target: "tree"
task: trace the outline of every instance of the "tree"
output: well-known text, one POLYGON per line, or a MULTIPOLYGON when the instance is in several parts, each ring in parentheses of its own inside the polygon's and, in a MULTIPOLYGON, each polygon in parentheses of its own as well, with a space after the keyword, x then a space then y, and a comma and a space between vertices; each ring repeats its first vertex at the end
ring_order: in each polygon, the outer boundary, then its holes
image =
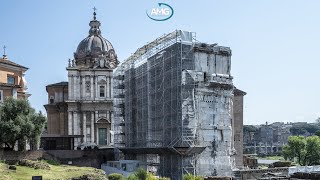
POLYGON ((320 137, 320 130, 317 130, 315 133, 315 135, 320 137))
POLYGON ((291 134, 296 136, 297 135, 302 135, 306 133, 307 132, 305 128, 298 126, 294 126, 290 128, 290 130, 291 134))
POLYGON ((251 125, 244 125, 243 127, 243 131, 246 132, 256 132, 257 130, 257 128, 255 126, 251 125))
POLYGON ((40 140, 40 137, 43 129, 46 124, 47 119, 46 118, 42 113, 40 110, 39 113, 34 113, 31 117, 31 121, 34 126, 33 130, 31 132, 29 140, 30 144, 32 150, 34 150, 38 149, 40 140))
POLYGON ((317 136, 311 136, 306 138, 302 136, 290 136, 288 139, 288 144, 284 146, 282 151, 283 153, 284 158, 287 159, 294 160, 296 157, 298 163, 303 166, 308 165, 315 165, 319 163, 320 161, 320 138, 317 136))
POLYGON ((308 132, 311 134, 313 134, 318 130, 320 129, 318 125, 312 124, 306 124, 303 128, 308 132))
POLYGON ((305 157, 304 164, 309 166, 313 165, 317 165, 320 161, 320 138, 317 136, 311 136, 306 138, 306 152, 305 157))
POLYGON ((315 120, 316 122, 316 123, 320 124, 320 117, 319 117, 315 120))
POLYGON ((313 134, 318 130, 320 130, 319 124, 310 124, 304 123, 306 124, 298 124, 292 125, 294 126, 290 128, 290 132, 294 135, 302 135, 306 133, 307 132, 311 134, 313 134))
POLYGON ((3 105, 0 108, 0 145, 4 144, 6 149, 13 150, 15 144, 18 140, 19 150, 25 150, 25 145, 28 140, 33 148, 34 149, 38 145, 40 138, 41 133, 45 123, 46 119, 41 112, 35 114, 35 110, 32 108, 27 100, 20 100, 10 97, 5 100, 3 105))
POLYGON ((288 139, 288 144, 283 147, 283 150, 284 158, 287 159, 293 160, 296 157, 298 159, 298 163, 301 164, 302 164, 302 160, 304 159, 305 151, 304 151, 306 144, 305 138, 302 136, 290 136, 288 139))

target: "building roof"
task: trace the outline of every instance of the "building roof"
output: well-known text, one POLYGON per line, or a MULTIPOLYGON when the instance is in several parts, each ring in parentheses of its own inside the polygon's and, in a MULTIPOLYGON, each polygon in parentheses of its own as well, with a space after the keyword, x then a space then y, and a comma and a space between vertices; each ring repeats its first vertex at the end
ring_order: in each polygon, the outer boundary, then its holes
POLYGON ((26 70, 30 68, 28 68, 26 67, 18 64, 7 59, 1 58, 0 59, 0 63, 1 63, 13 66, 26 69, 26 70))
POLYGON ((64 81, 61 82, 47 85, 46 88, 47 93, 48 91, 48 87, 64 87, 68 86, 68 82, 64 81))
POLYGON ((234 90, 234 94, 237 95, 242 95, 243 96, 247 94, 247 93, 239 89, 235 88, 234 90))
POLYGON ((68 82, 64 81, 61 82, 47 85, 46 87, 57 86, 68 86, 68 82))

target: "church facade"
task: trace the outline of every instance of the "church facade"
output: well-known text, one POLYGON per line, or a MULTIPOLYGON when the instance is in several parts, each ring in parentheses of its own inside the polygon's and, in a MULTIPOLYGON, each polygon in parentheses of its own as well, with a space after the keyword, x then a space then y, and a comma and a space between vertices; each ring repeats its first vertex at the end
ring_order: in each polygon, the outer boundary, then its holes
MULTIPOLYGON (((56 132, 61 136, 68 136, 74 138, 72 142, 74 148, 78 147, 82 144, 95 144, 99 146, 108 146, 113 144, 112 138, 113 116, 113 90, 112 86, 113 70, 119 63, 117 56, 112 45, 109 41, 102 37, 100 27, 100 23, 96 18, 96 13, 94 13, 94 18, 89 24, 90 28, 88 36, 80 42, 74 55, 74 59, 69 61, 68 67, 65 69, 68 71, 67 98, 63 101, 67 104, 66 113, 68 115, 63 118, 67 127, 63 133, 56 132)), ((48 125, 54 126, 56 121, 62 121, 57 118, 49 118, 52 111, 47 111, 48 115, 48 125)), ((50 98, 56 98, 54 97, 49 97, 48 99, 50 105, 50 98)), ((55 136, 58 134, 50 134, 49 135, 55 136)))

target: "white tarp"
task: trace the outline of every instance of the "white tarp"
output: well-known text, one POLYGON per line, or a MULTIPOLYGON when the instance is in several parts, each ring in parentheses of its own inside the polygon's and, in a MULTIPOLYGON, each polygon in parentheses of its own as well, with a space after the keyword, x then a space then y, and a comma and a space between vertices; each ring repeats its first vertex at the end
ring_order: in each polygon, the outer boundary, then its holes
POLYGON ((299 166, 289 167, 288 172, 289 175, 291 175, 297 172, 305 172, 307 173, 315 171, 320 171, 320 165, 316 165, 318 166, 299 166))
POLYGON ((192 32, 184 31, 180 30, 180 33, 181 41, 188 42, 192 42, 192 32))

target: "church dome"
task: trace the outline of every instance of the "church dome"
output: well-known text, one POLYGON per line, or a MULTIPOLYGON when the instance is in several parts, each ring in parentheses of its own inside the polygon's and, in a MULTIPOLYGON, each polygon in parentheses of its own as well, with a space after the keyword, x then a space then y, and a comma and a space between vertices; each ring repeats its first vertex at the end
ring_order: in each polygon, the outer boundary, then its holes
POLYGON ((81 41, 78 46, 75 54, 76 58, 86 57, 88 55, 93 57, 97 57, 102 54, 105 54, 111 50, 114 50, 112 45, 109 41, 105 39, 100 35, 89 35, 89 36, 81 41))
POLYGON ((89 59, 87 58, 93 59, 98 57, 102 55, 112 57, 117 61, 117 57, 115 53, 114 49, 111 43, 106 39, 102 37, 100 27, 100 23, 96 18, 96 14, 94 11, 94 18, 89 24, 90 28, 88 36, 80 42, 75 53, 74 52, 74 57, 76 61, 80 61, 83 59, 89 59))

